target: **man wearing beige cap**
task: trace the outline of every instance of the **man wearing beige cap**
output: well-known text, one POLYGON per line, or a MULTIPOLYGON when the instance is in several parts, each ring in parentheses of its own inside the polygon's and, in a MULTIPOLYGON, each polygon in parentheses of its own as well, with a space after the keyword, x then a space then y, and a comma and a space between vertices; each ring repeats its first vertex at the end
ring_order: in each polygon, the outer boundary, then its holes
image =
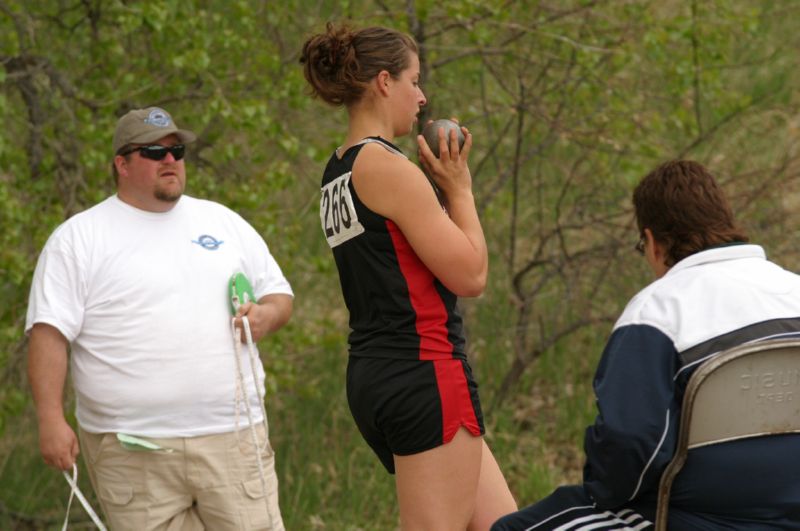
POLYGON ((251 373, 247 349, 237 348, 239 331, 232 332, 228 284, 232 274, 243 273, 251 280, 255 301, 242 304, 233 322, 241 329, 245 315, 255 341, 285 325, 291 314, 293 293, 262 237, 240 216, 220 204, 183 195, 186 181, 184 155, 196 134, 178 127, 167 111, 154 107, 130 111, 119 119, 113 139, 113 166, 118 193, 63 223, 53 232, 40 256, 33 279, 26 324, 29 340, 29 377, 37 410, 40 446, 45 463, 63 471, 72 469, 81 448, 94 489, 111 530, 284 529, 279 510, 273 452, 269 444, 262 401, 264 370, 256 355, 251 373), (62 398, 68 364, 76 397, 79 438, 65 419, 62 398), (258 426, 252 439, 247 424, 258 426))

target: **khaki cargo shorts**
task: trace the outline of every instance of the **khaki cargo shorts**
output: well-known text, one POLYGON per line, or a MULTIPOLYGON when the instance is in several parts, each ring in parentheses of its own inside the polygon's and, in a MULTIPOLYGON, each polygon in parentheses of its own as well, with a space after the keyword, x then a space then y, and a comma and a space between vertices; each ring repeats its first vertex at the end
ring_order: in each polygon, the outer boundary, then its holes
MULTIPOLYGON (((182 438, 141 438, 159 446, 165 450, 131 450, 123 447, 114 433, 93 434, 79 429, 81 450, 94 489, 110 529, 117 531, 145 531, 253 530, 284 531, 278 503, 278 483, 274 463, 274 453, 268 442, 261 452, 266 483, 266 501, 249 426, 235 432, 206 436, 182 438)), ((264 444, 264 425, 258 425, 258 441, 264 444)))

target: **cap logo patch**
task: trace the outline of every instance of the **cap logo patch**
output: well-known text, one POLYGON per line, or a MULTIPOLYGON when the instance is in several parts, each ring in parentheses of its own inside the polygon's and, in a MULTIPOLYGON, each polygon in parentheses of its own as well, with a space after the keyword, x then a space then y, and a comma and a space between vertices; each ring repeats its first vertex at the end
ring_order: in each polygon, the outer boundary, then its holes
POLYGON ((168 127, 171 122, 169 115, 161 109, 155 109, 150 112, 148 116, 144 121, 148 124, 152 125, 156 127, 168 127))

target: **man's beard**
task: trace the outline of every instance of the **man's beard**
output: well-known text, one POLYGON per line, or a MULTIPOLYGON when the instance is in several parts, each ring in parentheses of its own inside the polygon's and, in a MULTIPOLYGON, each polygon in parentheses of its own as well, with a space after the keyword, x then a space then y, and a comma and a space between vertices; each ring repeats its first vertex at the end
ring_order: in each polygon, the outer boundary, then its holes
POLYGON ((182 194, 182 189, 175 191, 160 188, 156 188, 154 193, 154 197, 159 200, 164 202, 173 203, 177 202, 180 198, 182 194))

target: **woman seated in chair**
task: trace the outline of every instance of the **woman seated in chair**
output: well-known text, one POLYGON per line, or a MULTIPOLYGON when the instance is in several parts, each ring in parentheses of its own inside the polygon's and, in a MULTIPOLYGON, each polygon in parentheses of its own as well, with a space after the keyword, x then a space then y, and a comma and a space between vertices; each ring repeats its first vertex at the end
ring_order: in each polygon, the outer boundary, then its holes
MULTIPOLYGON (((629 302, 607 341, 594 381, 598 412, 595 423, 587 428, 584 443, 586 456, 583 485, 561 487, 542 501, 502 518, 493 525, 492 530, 651 529, 654 521, 660 477, 675 452, 683 393, 690 375, 702 362, 733 346, 766 338, 800 336, 800 277, 767 260, 761 246, 746 243, 749 239, 736 223, 727 199, 709 172, 695 161, 671 161, 658 167, 643 179, 632 194, 640 240, 636 246, 657 278, 629 302)), ((800 530, 800 434, 742 440, 693 449, 672 487, 669 514, 669 530, 800 530)))

